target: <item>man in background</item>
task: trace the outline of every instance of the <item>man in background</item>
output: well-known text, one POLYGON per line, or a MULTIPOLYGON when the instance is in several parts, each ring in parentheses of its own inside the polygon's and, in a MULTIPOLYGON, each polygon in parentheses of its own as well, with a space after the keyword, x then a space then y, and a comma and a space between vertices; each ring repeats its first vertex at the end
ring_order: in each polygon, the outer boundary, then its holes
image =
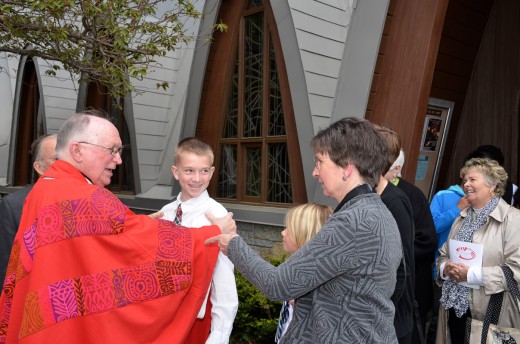
POLYGON ((414 241, 415 285, 414 291, 418 314, 415 314, 412 341, 412 343, 422 343, 425 335, 427 317, 429 312, 433 305, 434 293, 433 289, 432 266, 434 262, 434 257, 437 247, 437 237, 434 223, 428 202, 424 194, 418 187, 404 179, 400 176, 400 172, 404 164, 405 158, 404 151, 401 149, 398 157, 385 176, 385 178, 404 192, 409 199, 412 207, 414 227, 415 228, 414 241))
MULTIPOLYGON (((34 184, 30 184, 21 189, 10 194, 1 199, 0 206, 0 283, 3 284, 14 238, 18 230, 22 213, 24 202, 29 192, 32 188, 34 184)), ((33 159, 33 168, 40 176, 52 165, 55 160, 55 150, 57 134, 47 134, 39 137, 32 143, 30 152, 33 159)))

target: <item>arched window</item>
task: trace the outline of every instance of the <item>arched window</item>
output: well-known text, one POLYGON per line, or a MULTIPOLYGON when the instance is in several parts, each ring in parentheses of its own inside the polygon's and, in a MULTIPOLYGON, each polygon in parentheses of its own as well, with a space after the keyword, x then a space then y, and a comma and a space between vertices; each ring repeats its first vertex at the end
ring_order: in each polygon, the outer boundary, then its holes
POLYGON ((209 188, 210 195, 222 201, 261 204, 288 205, 307 201, 297 134, 283 56, 273 16, 268 1, 254 0, 222 1, 219 20, 229 25, 225 34, 217 33, 211 47, 204 84, 196 135, 208 141, 215 150, 215 174, 209 188))
POLYGON ((88 83, 85 106, 85 110, 97 110, 106 113, 114 122, 114 124, 118 129, 123 145, 123 151, 121 156, 123 163, 117 167, 114 174, 111 179, 111 183, 106 187, 113 192, 135 194, 135 188, 131 150, 130 135, 124 113, 124 102, 122 101, 118 104, 114 98, 107 92, 107 87, 92 81, 88 83))
POLYGON ((32 158, 29 153, 32 142, 39 136, 45 134, 45 127, 43 119, 39 116, 40 108, 40 92, 36 67, 33 59, 29 57, 23 56, 20 63, 20 69, 22 72, 19 76, 17 87, 17 93, 14 119, 16 124, 12 139, 14 143, 14 167, 12 176, 12 185, 17 186, 23 186, 35 182, 38 177, 32 166, 32 158))

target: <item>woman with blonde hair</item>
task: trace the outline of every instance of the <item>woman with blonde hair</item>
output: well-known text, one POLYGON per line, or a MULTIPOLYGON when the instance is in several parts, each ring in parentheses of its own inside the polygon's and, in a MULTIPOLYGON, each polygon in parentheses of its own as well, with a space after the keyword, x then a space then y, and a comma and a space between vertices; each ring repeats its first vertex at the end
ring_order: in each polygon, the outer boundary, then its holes
MULTIPOLYGON (((286 252, 290 254, 295 252, 317 234, 332 213, 332 208, 328 206, 314 203, 310 203, 297 206, 291 209, 287 214, 285 220, 285 228, 281 233, 283 237, 283 247, 286 252)), ((275 338, 277 344, 285 332, 292 318, 294 302, 294 300, 284 301, 280 312, 280 316, 277 330, 275 338)))
POLYGON ((310 203, 297 206, 293 208, 287 213, 285 221, 285 229, 281 232, 284 239, 284 250, 289 253, 293 253, 313 237, 321 228, 332 213, 332 208, 328 206, 314 203, 310 203), (286 246, 286 242, 290 242, 290 244, 296 246, 295 251, 286 246))
MULTIPOLYGON (((467 318, 483 321, 492 295, 504 292, 503 301, 499 316, 498 326, 513 328, 520 328, 520 314, 506 283, 506 275, 501 267, 506 266, 511 270, 516 284, 520 279, 520 236, 518 230, 520 223, 520 211, 510 206, 501 198, 507 181, 507 173, 495 160, 475 158, 467 161, 461 170, 462 186, 470 206, 462 211, 453 223, 447 242, 441 247, 437 265, 437 283, 442 286, 441 306, 439 312, 437 343, 465 343, 467 318), (471 267, 463 263, 454 262, 450 255, 449 244, 450 240, 469 242, 482 245, 482 265, 471 267), (463 281, 475 287, 470 288, 462 284, 463 281)), ((481 343, 480 333, 471 333, 468 343, 481 343)))

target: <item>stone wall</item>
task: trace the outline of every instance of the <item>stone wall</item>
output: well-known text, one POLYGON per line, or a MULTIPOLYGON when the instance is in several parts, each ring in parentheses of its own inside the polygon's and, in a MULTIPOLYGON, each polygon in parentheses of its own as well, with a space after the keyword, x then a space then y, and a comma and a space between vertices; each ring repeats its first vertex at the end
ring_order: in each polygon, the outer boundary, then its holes
POLYGON ((283 227, 237 221, 237 232, 246 242, 249 245, 264 258, 275 257, 279 258, 284 255, 281 232, 283 227))

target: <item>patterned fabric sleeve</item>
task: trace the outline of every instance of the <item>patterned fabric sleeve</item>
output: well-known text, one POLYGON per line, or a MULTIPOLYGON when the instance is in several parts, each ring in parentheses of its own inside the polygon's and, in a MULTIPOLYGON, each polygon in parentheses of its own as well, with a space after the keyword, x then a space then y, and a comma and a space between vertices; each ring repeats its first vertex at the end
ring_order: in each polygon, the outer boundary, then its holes
MULTIPOLYGON (((276 268, 264 260, 244 242, 240 236, 232 239, 229 245, 229 257, 236 267, 245 277, 265 294, 269 299, 281 301, 293 298, 298 298, 344 272, 348 269, 360 264, 363 255, 354 254, 356 245, 356 238, 351 232, 345 229, 349 224, 345 218, 336 217, 330 220, 314 238, 292 255, 283 263, 276 268)), ((369 242, 365 247, 371 247, 369 242)))

